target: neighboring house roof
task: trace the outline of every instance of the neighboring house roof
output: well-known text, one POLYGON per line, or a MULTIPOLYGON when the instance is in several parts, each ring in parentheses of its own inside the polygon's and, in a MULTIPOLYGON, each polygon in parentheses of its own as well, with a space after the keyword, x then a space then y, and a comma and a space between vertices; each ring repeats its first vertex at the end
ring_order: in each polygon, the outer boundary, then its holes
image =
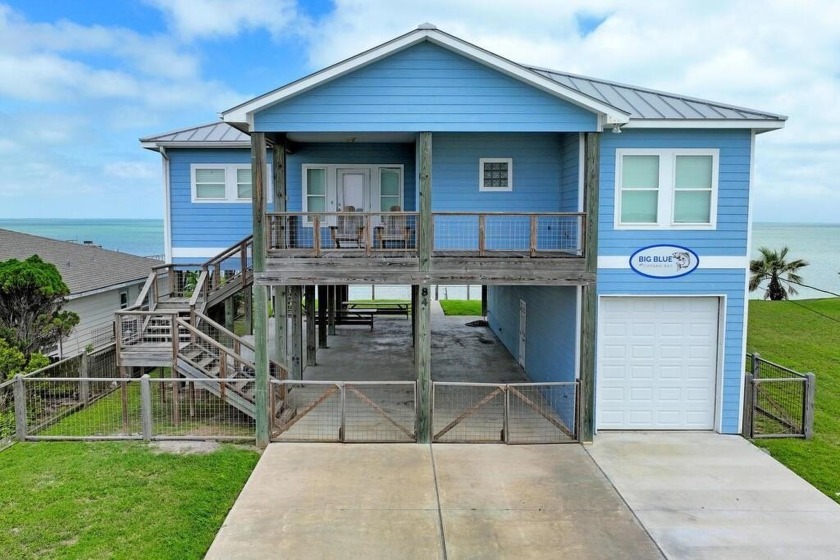
POLYGON ((173 131, 140 139, 142 147, 154 150, 161 146, 166 147, 186 147, 199 146, 203 148, 212 147, 245 147, 250 146, 250 137, 238 130, 223 122, 216 122, 173 131))
POLYGON ((0 229, 0 261, 5 261, 13 258, 23 260, 33 255, 37 255, 46 262, 50 262, 58 268, 63 280, 71 292, 70 297, 81 295, 123 285, 144 279, 149 275, 152 267, 161 265, 161 261, 119 252, 103 249, 96 246, 56 240, 8 230, 0 229))

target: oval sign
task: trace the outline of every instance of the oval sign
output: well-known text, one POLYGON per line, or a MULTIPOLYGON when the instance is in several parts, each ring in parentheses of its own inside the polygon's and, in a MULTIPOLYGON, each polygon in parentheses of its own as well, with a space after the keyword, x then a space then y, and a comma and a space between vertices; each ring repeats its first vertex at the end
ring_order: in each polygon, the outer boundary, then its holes
POLYGON ((690 274, 699 266, 699 256, 693 251, 685 247, 665 244, 648 246, 638 250, 631 255, 629 264, 632 270, 643 276, 651 278, 677 278, 690 274))

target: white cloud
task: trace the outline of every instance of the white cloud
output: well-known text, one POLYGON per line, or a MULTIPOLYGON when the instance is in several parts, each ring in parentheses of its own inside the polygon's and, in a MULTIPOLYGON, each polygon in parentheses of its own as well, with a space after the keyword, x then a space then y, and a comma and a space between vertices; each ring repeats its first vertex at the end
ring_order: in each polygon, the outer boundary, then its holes
POLYGON ((232 2, 225 0, 147 0, 147 2, 164 12, 171 26, 178 35, 186 39, 192 39, 206 37, 231 37, 248 30, 265 29, 275 34, 283 32, 302 20, 294 0, 239 0, 232 2))
POLYGON ((159 165, 155 165, 147 162, 133 161, 119 161, 108 163, 104 165, 102 171, 105 176, 121 179, 155 179, 159 178, 161 170, 159 165))

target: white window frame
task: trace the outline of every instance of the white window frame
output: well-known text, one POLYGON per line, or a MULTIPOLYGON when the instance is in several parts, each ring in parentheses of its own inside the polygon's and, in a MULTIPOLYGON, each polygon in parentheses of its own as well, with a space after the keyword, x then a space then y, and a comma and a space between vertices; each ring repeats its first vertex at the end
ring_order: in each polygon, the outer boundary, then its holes
MULTIPOLYGON (((251 170, 251 164, 229 164, 207 163, 205 164, 191 164, 190 169, 191 202, 198 204, 225 204, 229 203, 240 204, 250 204, 253 198, 239 198, 238 193, 238 187, 237 174, 238 170, 244 169, 251 170), (196 173, 198 169, 222 169, 225 173, 225 198, 200 198, 197 196, 196 173)), ((270 165, 266 165, 266 179, 267 183, 266 194, 266 204, 270 203, 273 197, 272 190, 272 184, 271 169, 270 165)))
POLYGON ((615 230, 651 230, 664 229, 687 230, 716 230, 718 192, 719 188, 719 149, 658 149, 636 148, 621 148, 616 150, 614 226, 615 230), (659 156, 659 169, 657 221, 652 223, 625 223, 621 221, 623 162, 624 156, 659 156), (709 223, 675 223, 674 218, 674 211, 676 171, 676 156, 712 156, 712 178, 709 223))
POLYGON ((479 158, 479 173, 478 180, 480 192, 509 192, 513 190, 513 167, 512 158, 479 158), (491 187, 485 186, 484 179, 484 169, 486 163, 506 163, 508 172, 507 183, 507 187, 491 187))
MULTIPOLYGON (((381 204, 381 169, 394 169, 399 171, 399 199, 401 208, 405 211, 404 198, 405 171, 404 164, 335 164, 307 163, 301 165, 301 212, 305 213, 309 211, 307 195, 308 183, 308 169, 324 169, 326 173, 326 207, 325 212, 330 213, 336 212, 337 193, 337 175, 339 170, 356 169, 366 169, 370 172, 369 195, 370 204, 376 207, 370 211, 374 213, 381 212, 379 208, 381 204)), ((312 227, 312 221, 304 221, 304 227, 312 227)), ((332 216, 328 221, 329 225, 334 225, 332 216)))

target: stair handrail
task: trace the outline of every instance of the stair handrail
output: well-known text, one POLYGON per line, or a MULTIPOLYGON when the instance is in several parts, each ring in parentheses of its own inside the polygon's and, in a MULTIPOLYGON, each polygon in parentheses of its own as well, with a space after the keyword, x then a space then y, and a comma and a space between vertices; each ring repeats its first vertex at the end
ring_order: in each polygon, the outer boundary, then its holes
MULTIPOLYGON (((196 311, 194 314, 196 318, 223 332, 232 338, 238 344, 254 352, 255 352, 255 346, 232 332, 222 325, 200 312, 196 311)), ((281 372, 280 379, 286 379, 288 375, 288 371, 286 367, 279 363, 269 358, 269 363, 274 365, 281 372)))
POLYGON ((208 273, 207 269, 202 268, 201 272, 197 281, 192 295, 189 301, 189 308, 191 313, 196 310, 196 306, 200 297, 202 298, 202 304, 198 309, 203 312, 207 299, 206 295, 207 289, 207 283, 208 273))
POLYGON ((255 364, 214 339, 205 333, 194 327, 188 322, 176 316, 175 322, 178 326, 183 327, 188 331, 215 347, 226 355, 230 356, 255 370, 255 364))
MULTIPOLYGON (((134 310, 138 310, 142 308, 145 300, 149 293, 157 278, 157 273, 156 269, 152 269, 152 270, 147 278, 145 283, 134 304, 124 309, 124 311, 134 310)), ((152 304, 156 303, 154 299, 150 305, 150 309, 154 309, 152 304)))
POLYGON ((207 291, 218 289, 220 267, 221 263, 225 261, 239 253, 241 260, 241 273, 243 288, 248 274, 247 255, 249 246, 253 247, 253 235, 249 235, 244 238, 225 250, 207 260, 201 265, 203 270, 209 271, 212 266, 217 274, 213 274, 211 284, 207 291))

